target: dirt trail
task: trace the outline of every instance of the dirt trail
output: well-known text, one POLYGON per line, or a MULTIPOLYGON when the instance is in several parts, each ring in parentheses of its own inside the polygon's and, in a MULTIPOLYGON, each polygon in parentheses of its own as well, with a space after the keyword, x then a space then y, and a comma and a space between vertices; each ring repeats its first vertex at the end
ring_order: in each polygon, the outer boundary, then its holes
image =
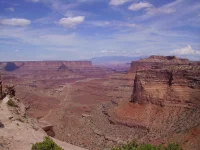
MULTIPOLYGON (((67 91, 65 99, 60 102, 59 105, 59 106, 63 104, 68 98, 69 92, 71 88, 71 86, 72 86, 77 83, 79 82, 83 82, 90 81, 96 79, 100 79, 98 78, 93 78, 91 79, 85 79, 76 81, 73 83, 72 83, 65 85, 63 89, 65 89, 67 86, 67 91)), ((45 115, 42 119, 41 117, 40 122, 45 122, 45 118, 46 120, 50 115, 52 113, 53 109, 56 109, 54 108, 50 109, 52 110, 48 110, 50 111, 46 114, 48 115, 45 115)))
MULTIPOLYGON (((68 99, 68 95, 71 87, 72 85, 73 84, 77 83, 75 82, 76 83, 68 84, 63 88, 63 90, 66 86, 67 88, 68 86, 66 96, 64 100, 59 103, 59 105, 61 105, 68 99)), ((45 119, 48 118, 53 110, 54 109, 56 108, 51 108, 53 109, 49 110, 48 114, 42 118, 41 117, 40 122, 44 122, 45 119)))

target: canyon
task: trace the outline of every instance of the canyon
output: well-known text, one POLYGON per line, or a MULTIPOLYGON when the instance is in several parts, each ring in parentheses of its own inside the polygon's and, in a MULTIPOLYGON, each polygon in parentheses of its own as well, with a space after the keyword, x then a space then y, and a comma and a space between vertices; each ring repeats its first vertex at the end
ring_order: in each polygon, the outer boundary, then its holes
POLYGON ((129 69, 125 68, 111 68, 93 65, 91 61, 60 61, 16 62, 0 62, 0 68, 3 83, 15 85, 16 91, 16 96, 26 109, 28 117, 34 118, 45 132, 56 139, 62 141, 81 147, 93 150, 101 150, 105 148, 111 148, 112 146, 135 140, 142 143, 165 144, 172 142, 179 143, 186 150, 200 150, 200 61, 190 61, 187 59, 183 59, 172 56, 151 56, 131 63, 129 69))

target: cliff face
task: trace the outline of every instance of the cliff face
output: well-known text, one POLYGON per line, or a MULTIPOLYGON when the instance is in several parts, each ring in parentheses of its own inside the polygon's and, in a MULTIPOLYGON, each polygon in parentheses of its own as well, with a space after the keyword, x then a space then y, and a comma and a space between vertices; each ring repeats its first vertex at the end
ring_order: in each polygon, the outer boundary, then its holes
POLYGON ((189 66, 184 69, 176 68, 176 70, 172 69, 156 70, 138 71, 135 79, 134 84, 133 101, 139 103, 145 104, 150 103, 163 106, 166 105, 177 105, 185 107, 189 107, 200 106, 200 98, 199 100, 200 94, 200 67, 189 67, 189 66))
POLYGON ((178 58, 174 56, 150 56, 150 57, 142 59, 141 59, 138 61, 133 61, 131 64, 131 66, 129 70, 130 73, 136 73, 138 71, 144 70, 159 69, 175 65, 186 65, 190 64, 190 61, 188 59, 184 59, 178 58))
POLYGON ((133 97, 132 101, 139 103, 144 103, 142 104, 150 103, 160 105, 171 105, 175 104, 187 107, 196 105, 200 103, 200 69, 199 62, 191 62, 186 59, 180 59, 173 56, 151 56, 151 57, 143 59, 137 62, 132 62, 131 71, 137 71, 134 83, 134 88, 133 97))
POLYGON ((175 57, 170 57, 152 56, 146 59, 142 59, 137 62, 132 62, 132 65, 130 71, 136 72, 135 75, 133 92, 132 99, 132 103, 126 104, 126 103, 122 106, 117 106, 115 109, 114 117, 112 117, 112 113, 110 113, 112 118, 114 118, 115 122, 123 123, 127 125, 131 125, 135 130, 135 126, 142 129, 147 129, 148 131, 141 140, 143 142, 148 142, 160 144, 161 143, 176 142, 181 144, 184 149, 196 150, 200 149, 200 144, 199 146, 200 138, 199 130, 200 126, 200 66, 199 62, 191 62, 186 59, 179 59, 175 57))

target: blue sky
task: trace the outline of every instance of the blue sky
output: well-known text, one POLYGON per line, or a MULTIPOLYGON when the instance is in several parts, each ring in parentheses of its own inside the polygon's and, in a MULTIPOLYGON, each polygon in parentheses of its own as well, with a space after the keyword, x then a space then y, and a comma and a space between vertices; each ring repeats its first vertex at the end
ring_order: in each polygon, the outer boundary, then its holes
POLYGON ((157 55, 175 55, 196 60, 200 59, 200 0, 148 0, 144 1, 136 0, 16 0, 0 0, 0 61, 17 60, 80 60, 101 56, 143 56, 156 54, 157 55))

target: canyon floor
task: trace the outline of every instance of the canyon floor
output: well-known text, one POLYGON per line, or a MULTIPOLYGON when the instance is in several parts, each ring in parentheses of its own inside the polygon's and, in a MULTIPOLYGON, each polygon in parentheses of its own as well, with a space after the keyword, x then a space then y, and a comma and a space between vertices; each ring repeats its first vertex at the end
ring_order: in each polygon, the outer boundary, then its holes
MULTIPOLYGON (((104 105, 110 104, 111 101, 114 106, 121 101, 129 102, 131 99, 131 95, 133 87, 134 74, 116 73, 112 73, 101 76, 87 76, 79 74, 75 74, 68 72, 58 72, 38 74, 37 72, 24 72, 17 70, 16 71, 3 73, 3 79, 5 83, 15 85, 16 91, 16 97, 20 99, 26 106, 28 116, 38 119, 39 122, 46 121, 54 126, 55 138, 75 145, 89 149, 100 149, 124 142, 123 139, 115 135, 123 136, 125 132, 119 134, 116 132, 120 131, 121 126, 109 124, 108 116, 104 113, 104 105), (105 130, 111 130, 109 132, 105 130), (115 130, 116 133, 112 132, 115 130)), ((131 128, 124 126, 127 130, 131 130, 131 128)))

